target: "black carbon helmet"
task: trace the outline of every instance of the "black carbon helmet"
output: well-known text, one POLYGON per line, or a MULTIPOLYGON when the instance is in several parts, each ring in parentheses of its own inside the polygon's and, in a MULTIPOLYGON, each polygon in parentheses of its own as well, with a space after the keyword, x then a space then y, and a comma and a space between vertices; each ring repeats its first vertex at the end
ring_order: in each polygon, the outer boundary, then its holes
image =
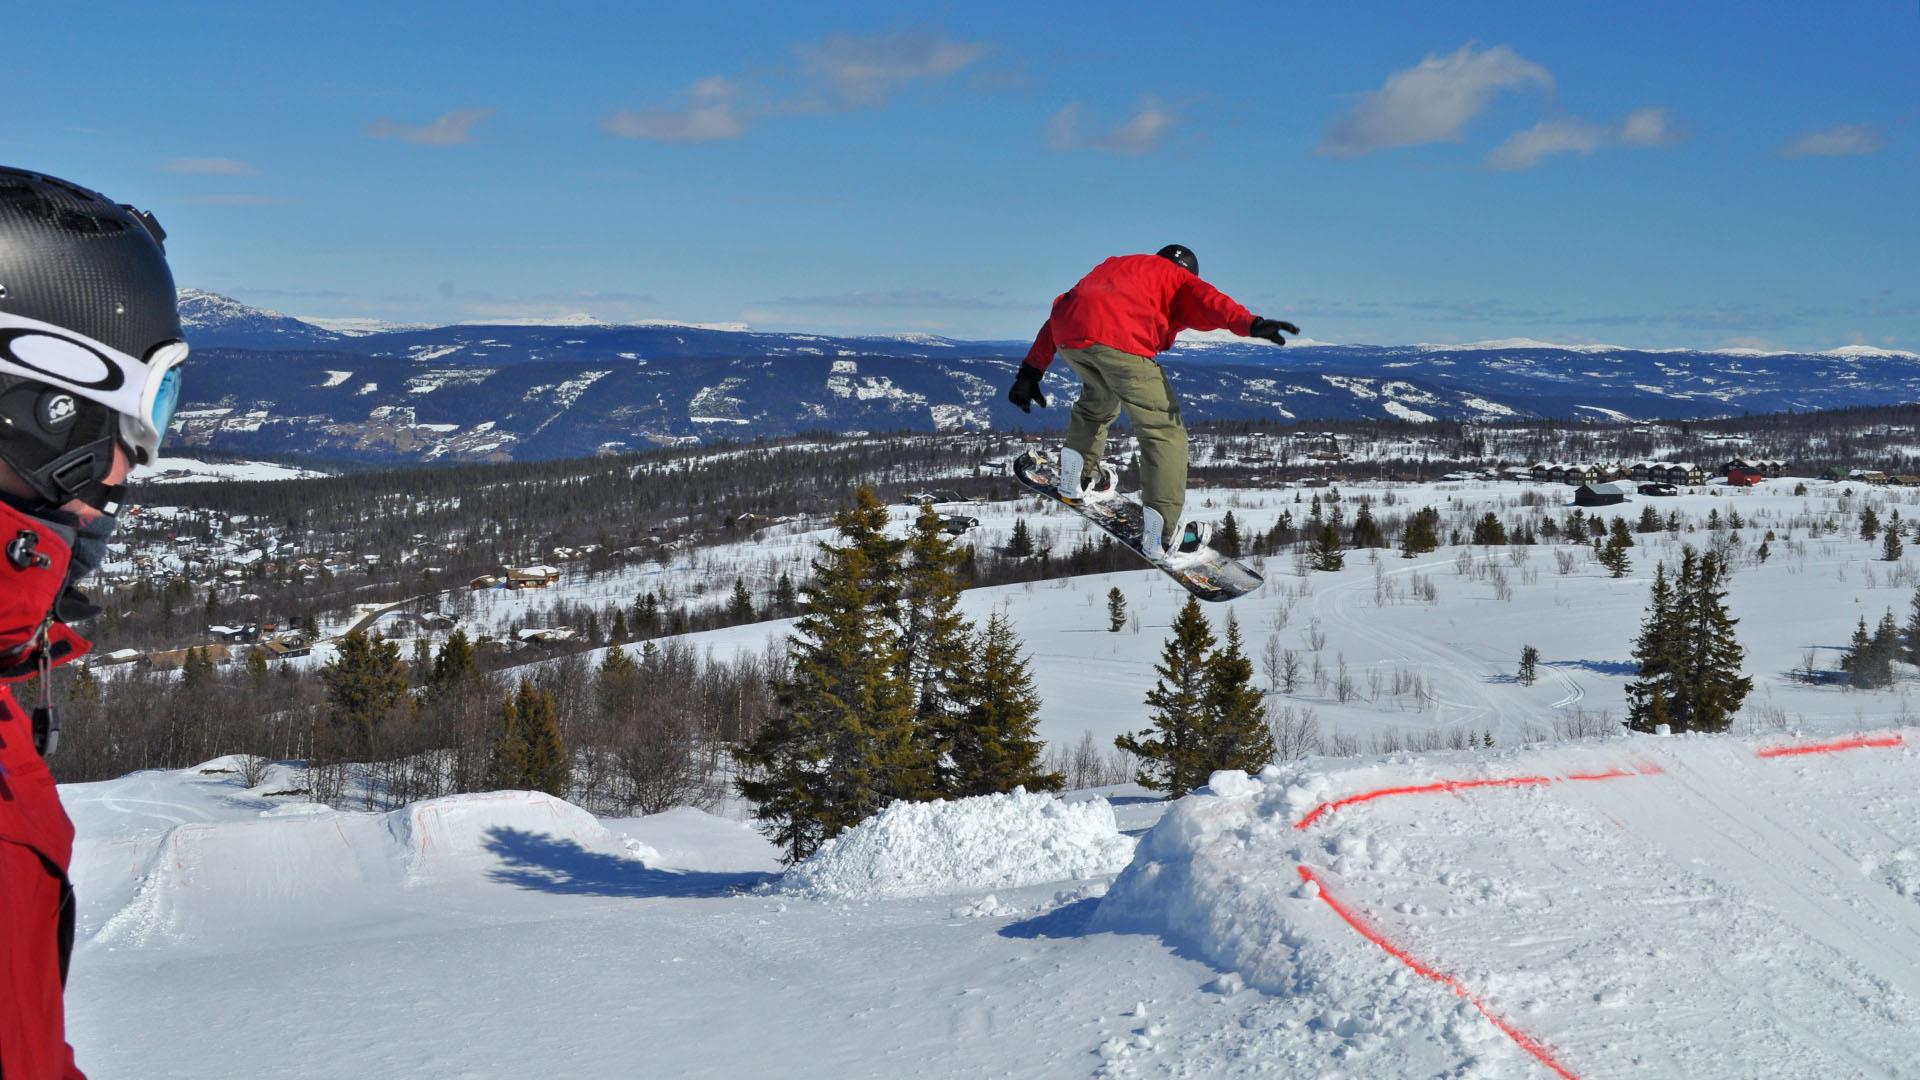
POLYGON ((1198 263, 1197 258, 1191 250, 1183 245, 1175 244, 1170 244, 1160 249, 1156 254, 1160 257, 1165 258, 1183 267, 1191 273, 1198 274, 1198 263))
MULTIPOLYGON (((116 203, 89 189, 37 172, 0 166, 0 314, 34 320, 78 334, 144 362, 161 346, 182 339, 176 291, 163 248, 164 232, 150 214, 116 203)), ((120 415, 98 402, 12 371, 0 371, 0 457, 54 507, 76 498, 100 507, 115 494, 105 486, 120 433, 120 415)), ((0 329, 9 345, 19 332, 0 329)), ((128 448, 135 461, 146 455, 128 448)))

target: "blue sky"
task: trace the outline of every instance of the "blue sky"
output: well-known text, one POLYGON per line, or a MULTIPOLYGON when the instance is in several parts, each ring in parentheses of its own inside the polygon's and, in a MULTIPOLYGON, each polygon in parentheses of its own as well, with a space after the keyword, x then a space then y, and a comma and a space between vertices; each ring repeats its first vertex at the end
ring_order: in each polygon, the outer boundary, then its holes
POLYGON ((154 209, 168 228, 178 281, 295 314, 441 322, 591 315, 614 321, 656 318, 842 332, 927 331, 962 337, 1029 337, 1054 297, 1104 256, 1184 242, 1200 255, 1203 275, 1259 313, 1293 319, 1315 340, 1386 343, 1526 336, 1558 341, 1822 348, 1856 342, 1920 350, 1920 14, 1912 0, 1815 6, 1751 1, 1725 4, 1191 5, 1097 3, 901 5, 153 4, 27 5, 9 13, 8 107, 0 114, 0 162, 46 170, 154 209))

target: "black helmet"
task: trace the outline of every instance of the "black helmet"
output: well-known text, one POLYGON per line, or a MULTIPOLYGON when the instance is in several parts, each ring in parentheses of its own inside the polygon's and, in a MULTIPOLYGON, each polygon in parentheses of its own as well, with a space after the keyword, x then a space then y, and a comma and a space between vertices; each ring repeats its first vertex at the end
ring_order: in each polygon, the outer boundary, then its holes
POLYGON ((1171 261, 1197 275, 1198 271, 1198 263, 1197 258, 1191 250, 1183 245, 1175 244, 1170 244, 1159 250, 1156 254, 1171 261))
POLYGON ((103 484, 112 469, 116 441, 125 444, 136 463, 153 459, 178 397, 177 366, 185 357, 174 282, 163 252, 164 232, 150 214, 111 201, 88 189, 39 173, 0 166, 0 457, 54 507, 76 498, 100 507, 116 495, 103 484))

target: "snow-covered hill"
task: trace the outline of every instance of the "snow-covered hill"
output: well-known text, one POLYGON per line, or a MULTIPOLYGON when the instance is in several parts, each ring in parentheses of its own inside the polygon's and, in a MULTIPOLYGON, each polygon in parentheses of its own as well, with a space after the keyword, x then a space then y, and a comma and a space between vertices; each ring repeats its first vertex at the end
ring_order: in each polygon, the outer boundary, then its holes
MULTIPOLYGON (((205 293, 183 293, 197 356, 178 430, 192 444, 244 455, 324 452, 333 457, 401 461, 556 457, 697 441, 778 436, 816 430, 998 430, 1061 427, 1076 390, 1073 372, 1056 364, 1046 384, 1053 407, 1022 413, 1003 399, 1026 342, 953 340, 917 334, 839 337, 669 323, 459 326, 334 332, 205 293)), ((1822 353, 1709 352, 1553 344, 1521 338, 1456 345, 1366 346, 1298 342, 1286 348, 1217 333, 1187 336, 1165 359, 1190 419, 1379 420, 1412 422, 1540 417, 1618 420, 1706 417, 1920 401, 1920 355, 1857 345, 1822 353)))

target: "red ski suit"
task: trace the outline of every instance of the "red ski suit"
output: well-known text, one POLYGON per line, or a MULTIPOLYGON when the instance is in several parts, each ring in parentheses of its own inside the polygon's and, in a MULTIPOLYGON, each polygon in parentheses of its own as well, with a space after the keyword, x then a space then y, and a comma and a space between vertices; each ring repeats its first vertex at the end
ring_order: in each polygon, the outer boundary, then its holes
POLYGON ((1149 359, 1172 347, 1179 331, 1226 329, 1246 337, 1254 317, 1247 309, 1177 263, 1156 255, 1139 254, 1111 257, 1090 271, 1078 284, 1055 300, 1049 320, 1044 324, 1026 358, 1026 364, 1045 371, 1058 348, 1082 348, 1097 344, 1149 359))
MULTIPOLYGON (((59 801, 52 773, 36 749, 31 719, 14 699, 11 685, 0 685, 0 1078, 7 1080, 84 1080, 64 1033, 63 982, 73 931, 73 903, 66 876, 73 844, 73 828, 59 801)), ((0 683, 12 684, 37 670, 37 637, 45 625, 48 656, 57 664, 82 655, 89 643, 48 616, 63 587, 71 550, 59 531, 0 502, 0 683)))

